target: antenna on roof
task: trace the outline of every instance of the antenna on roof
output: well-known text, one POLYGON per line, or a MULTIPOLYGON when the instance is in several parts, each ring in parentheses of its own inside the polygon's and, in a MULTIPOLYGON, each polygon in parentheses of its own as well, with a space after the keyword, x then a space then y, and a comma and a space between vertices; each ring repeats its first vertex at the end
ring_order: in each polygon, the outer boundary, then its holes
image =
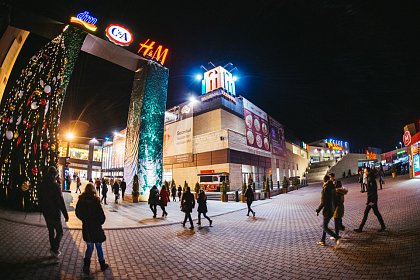
POLYGON ((207 63, 212 66, 214 67, 212 68, 216 68, 216 66, 210 61, 207 63))
POLYGON ((199 67, 201 68, 207 72, 209 71, 202 65, 199 67))
POLYGON ((226 70, 228 66, 232 66, 233 68, 233 64, 231 62, 227 63, 224 67, 226 70))
POLYGON ((231 73, 236 70, 238 70, 237 67, 235 67, 230 70, 228 71, 231 73))

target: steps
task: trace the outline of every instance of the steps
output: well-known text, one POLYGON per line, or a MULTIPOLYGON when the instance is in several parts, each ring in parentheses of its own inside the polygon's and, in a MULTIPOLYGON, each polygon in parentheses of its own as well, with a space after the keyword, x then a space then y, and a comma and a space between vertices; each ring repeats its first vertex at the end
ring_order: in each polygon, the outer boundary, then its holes
POLYGON ((317 182, 321 182, 326 174, 330 168, 336 164, 335 160, 332 160, 328 161, 324 161, 315 163, 311 163, 307 176, 308 183, 317 182))

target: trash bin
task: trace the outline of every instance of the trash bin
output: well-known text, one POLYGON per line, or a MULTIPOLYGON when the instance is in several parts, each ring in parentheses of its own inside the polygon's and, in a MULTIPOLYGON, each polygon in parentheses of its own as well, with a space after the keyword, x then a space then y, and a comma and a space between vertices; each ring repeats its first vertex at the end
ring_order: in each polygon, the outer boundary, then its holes
POLYGON ((239 202, 239 194, 238 190, 235 190, 235 201, 238 202, 239 202))

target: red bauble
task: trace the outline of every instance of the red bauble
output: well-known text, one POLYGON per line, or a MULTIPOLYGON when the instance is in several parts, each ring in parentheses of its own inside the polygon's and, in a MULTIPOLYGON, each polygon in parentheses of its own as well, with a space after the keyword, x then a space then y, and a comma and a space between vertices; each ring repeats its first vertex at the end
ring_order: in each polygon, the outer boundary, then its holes
POLYGON ((35 155, 37 152, 37 145, 35 142, 33 146, 34 151, 35 155))
POLYGON ((44 148, 47 149, 48 149, 49 145, 46 141, 43 145, 44 148))
POLYGON ((3 120, 4 123, 8 123, 10 120, 10 118, 8 117, 4 117, 3 120))
POLYGON ((45 106, 47 102, 46 99, 41 99, 40 101, 40 105, 41 105, 45 106))
POLYGON ((17 140, 16 145, 18 146, 22 140, 22 139, 20 136, 17 140))
POLYGON ((31 128, 31 125, 28 121, 26 125, 26 126, 28 129, 31 128))
POLYGON ((34 166, 31 170, 34 176, 35 175, 36 176, 38 172, 38 170, 37 166, 34 166))

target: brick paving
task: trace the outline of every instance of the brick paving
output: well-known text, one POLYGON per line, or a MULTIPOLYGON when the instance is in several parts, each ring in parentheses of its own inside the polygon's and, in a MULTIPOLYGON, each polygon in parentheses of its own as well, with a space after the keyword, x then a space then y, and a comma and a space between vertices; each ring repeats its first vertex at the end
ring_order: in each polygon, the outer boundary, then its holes
MULTIPOLYGON (((367 194, 360 193, 358 184, 346 183, 350 193, 345 197, 345 215, 343 222, 346 227, 343 244, 335 250, 331 241, 327 240, 329 246, 321 247, 315 243, 320 239, 322 216, 317 217, 315 211, 320 199, 320 185, 315 185, 272 198, 269 202, 255 206, 256 218, 246 217, 244 210, 214 217, 214 227, 205 227, 192 231, 182 228, 180 224, 154 227, 115 229, 106 230, 107 240, 104 244, 104 252, 111 269, 105 272, 100 271, 96 256, 92 258, 90 279, 420 279, 420 218, 420 181, 388 178, 385 188, 379 191, 379 207, 388 229, 384 232, 376 232, 381 227, 371 211, 363 233, 356 233, 351 230, 357 227, 362 218, 367 194)), ((0 219, 0 279, 81 279, 88 278, 82 274, 83 253, 86 247, 79 229, 66 229, 61 247, 63 254, 57 261, 49 256, 49 246, 46 228, 18 223, 0 219)))

